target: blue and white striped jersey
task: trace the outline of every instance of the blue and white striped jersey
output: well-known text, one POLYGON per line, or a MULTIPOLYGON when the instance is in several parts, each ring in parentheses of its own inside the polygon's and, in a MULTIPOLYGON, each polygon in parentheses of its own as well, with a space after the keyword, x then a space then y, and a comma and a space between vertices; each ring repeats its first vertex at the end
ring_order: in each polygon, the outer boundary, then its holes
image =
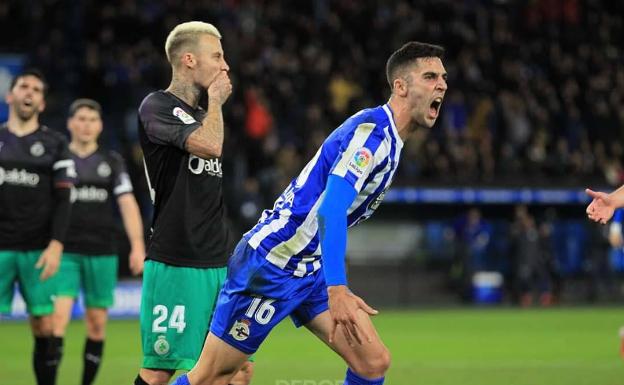
POLYGON ((275 202, 273 209, 264 211, 257 225, 244 235, 250 246, 272 263, 282 269, 300 277, 310 274, 318 270, 321 265, 321 249, 317 217, 317 211, 324 196, 327 180, 330 174, 344 177, 355 189, 358 193, 348 212, 347 222, 349 227, 353 226, 370 217, 380 204, 397 168, 403 143, 398 134, 389 105, 384 105, 374 108, 362 110, 349 118, 328 137, 312 159, 275 202))

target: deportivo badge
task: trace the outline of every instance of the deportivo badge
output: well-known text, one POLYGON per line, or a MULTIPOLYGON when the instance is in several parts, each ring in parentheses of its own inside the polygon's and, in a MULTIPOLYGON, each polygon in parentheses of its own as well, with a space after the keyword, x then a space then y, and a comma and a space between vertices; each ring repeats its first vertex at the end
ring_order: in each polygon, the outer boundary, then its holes
POLYGON ((190 115, 182 109, 179 107, 175 107, 173 110, 173 115, 180 119, 183 123, 187 124, 191 124, 196 122, 196 120, 190 115))
POLYGON ((250 327, 249 329, 250 321, 245 319, 240 321, 235 322, 231 329, 229 333, 235 340, 240 341, 244 341, 249 337, 250 333, 250 327))

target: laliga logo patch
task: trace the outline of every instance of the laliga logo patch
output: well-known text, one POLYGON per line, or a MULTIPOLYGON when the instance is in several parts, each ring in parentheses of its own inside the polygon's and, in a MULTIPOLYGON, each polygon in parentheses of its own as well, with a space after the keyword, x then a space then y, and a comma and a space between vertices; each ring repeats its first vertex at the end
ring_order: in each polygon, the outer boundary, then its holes
POLYGON ((235 322, 229 332, 229 333, 235 340, 239 341, 243 341, 247 339, 250 334, 250 321, 246 319, 235 322))
POLYGON ((169 351, 170 350, 170 346, 164 335, 160 335, 157 340, 154 344, 154 350, 158 355, 162 356, 166 355, 169 351))
POLYGON ((39 157, 43 155, 45 151, 45 149, 42 143, 38 141, 31 146, 30 151, 31 155, 37 157, 39 157))
POLYGON ((100 163, 97 169, 97 172, 99 176, 104 178, 110 176, 111 172, 112 172, 110 167, 107 162, 103 162, 101 163, 100 163))
POLYGON ((187 124, 191 124, 196 122, 196 120, 190 115, 182 109, 179 107, 175 107, 173 110, 173 115, 180 119, 183 123, 187 124))
POLYGON ((371 152, 368 148, 363 147, 355 150, 353 157, 349 162, 347 166, 347 169, 359 177, 363 176, 368 167, 371 162, 373 156, 371 152))

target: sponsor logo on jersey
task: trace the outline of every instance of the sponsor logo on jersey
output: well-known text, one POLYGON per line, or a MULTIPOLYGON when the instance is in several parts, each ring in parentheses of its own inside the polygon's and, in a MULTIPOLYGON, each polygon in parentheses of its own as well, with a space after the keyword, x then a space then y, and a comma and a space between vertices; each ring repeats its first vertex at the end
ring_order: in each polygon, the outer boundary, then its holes
POLYGON ((371 162, 373 156, 371 152, 368 148, 363 147, 356 150, 352 158, 347 165, 347 169, 359 177, 363 176, 371 162))
POLYGON ((108 191, 102 188, 98 188, 94 186, 84 186, 80 187, 71 189, 71 201, 73 202, 77 201, 84 202, 105 202, 108 198, 108 191))
POLYGON ((165 335, 160 335, 157 340, 154 344, 154 349, 155 353, 161 356, 162 356, 166 355, 169 351, 170 349, 170 345, 166 339, 165 335))
POLYGON ((45 153, 45 149, 42 143, 38 141, 31 146, 30 151, 31 155, 36 157, 40 157, 41 156, 45 153))
POLYGON ((236 321, 230 330, 229 333, 235 340, 240 341, 244 341, 249 337, 250 333, 250 321, 246 319, 242 320, 236 321))
POLYGON ((188 168, 193 174, 199 175, 205 172, 212 176, 222 177, 222 165, 219 159, 214 158, 209 160, 202 159, 194 155, 189 155, 188 168))
POLYGON ((111 168, 108 163, 104 162, 102 162, 98 165, 97 170, 97 174, 101 177, 105 178, 111 175, 111 168))
POLYGON ((6 170, 0 166, 0 185, 6 184, 9 185, 13 185, 29 187, 35 187, 39 184, 40 179, 39 175, 35 173, 30 173, 23 169, 19 170, 14 168, 15 169, 6 170))
POLYGON ((190 115, 181 108, 176 106, 173 110, 173 115, 177 117, 179 119, 185 124, 189 124, 196 123, 196 120, 190 115))

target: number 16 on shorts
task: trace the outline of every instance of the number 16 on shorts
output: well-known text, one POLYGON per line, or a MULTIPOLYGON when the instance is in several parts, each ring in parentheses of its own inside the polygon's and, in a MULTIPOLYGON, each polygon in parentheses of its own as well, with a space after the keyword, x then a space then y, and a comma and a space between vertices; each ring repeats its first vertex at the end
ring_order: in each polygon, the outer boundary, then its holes
POLYGON ((166 333, 168 328, 171 329, 176 329, 177 333, 182 333, 186 327, 185 318, 185 305, 175 305, 171 311, 164 305, 158 305, 154 306, 152 313, 156 317, 152 323, 152 333, 166 333))

